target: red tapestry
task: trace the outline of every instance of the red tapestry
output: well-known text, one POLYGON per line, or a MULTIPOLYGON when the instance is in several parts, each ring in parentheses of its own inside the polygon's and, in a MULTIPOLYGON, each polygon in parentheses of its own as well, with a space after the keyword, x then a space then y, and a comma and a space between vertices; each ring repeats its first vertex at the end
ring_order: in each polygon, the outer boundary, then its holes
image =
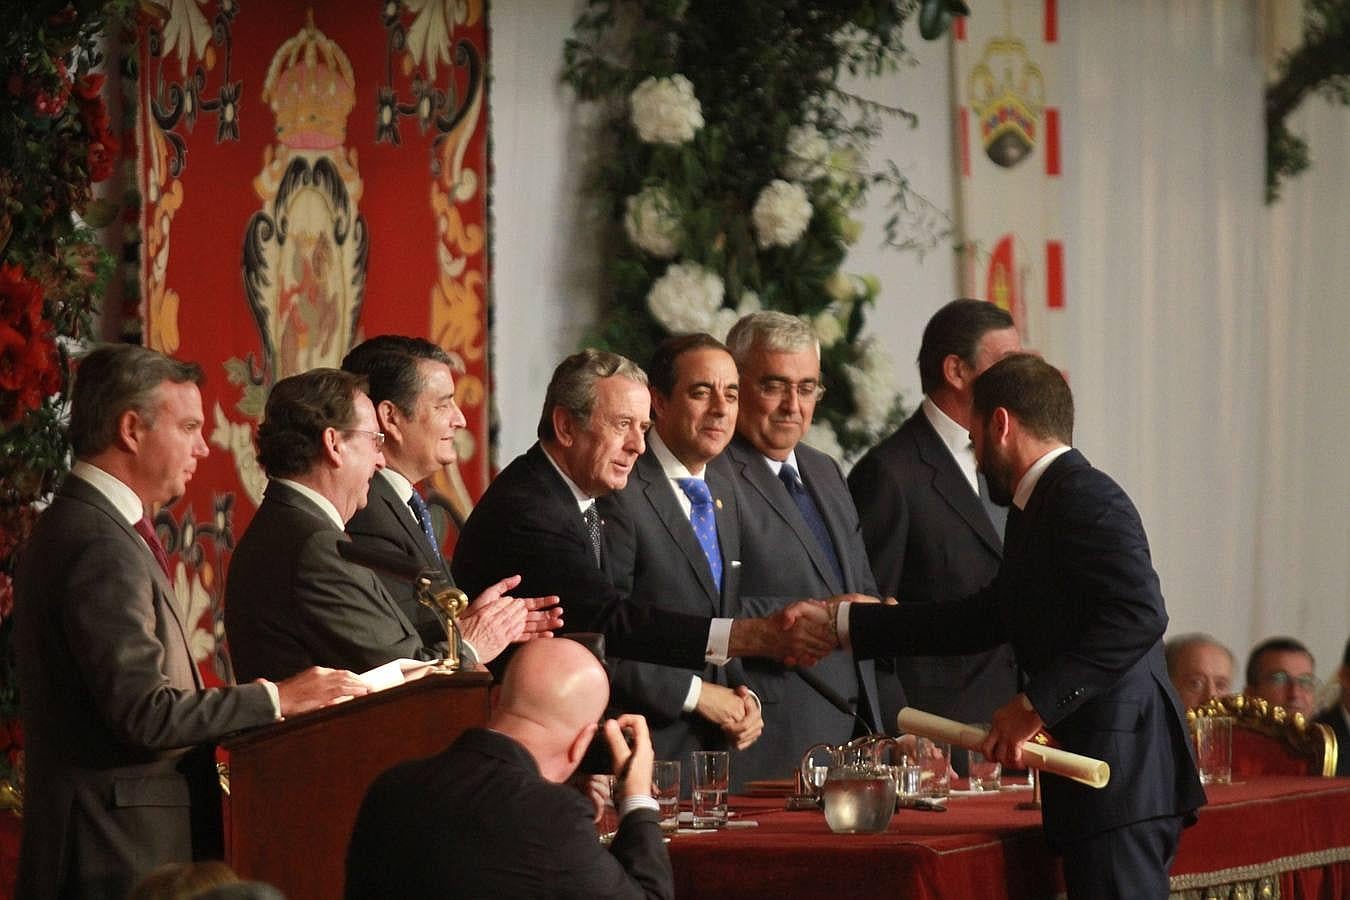
POLYGON ((277 0, 264 4, 173 0, 165 16, 141 23, 138 141, 143 243, 141 274, 146 344, 176 357, 201 363, 208 376, 203 396, 210 456, 199 465, 186 497, 160 513, 155 525, 174 558, 177 594, 194 626, 192 650, 208 679, 229 676, 221 647, 224 577, 230 552, 261 498, 266 479, 254 459, 254 435, 268 390, 278 379, 318 366, 338 366, 349 348, 367 336, 394 332, 427 337, 452 353, 459 365, 456 395, 470 426, 459 435, 460 462, 433 478, 434 499, 464 514, 488 483, 486 333, 486 98, 487 30, 483 0, 416 0, 330 4, 277 0))

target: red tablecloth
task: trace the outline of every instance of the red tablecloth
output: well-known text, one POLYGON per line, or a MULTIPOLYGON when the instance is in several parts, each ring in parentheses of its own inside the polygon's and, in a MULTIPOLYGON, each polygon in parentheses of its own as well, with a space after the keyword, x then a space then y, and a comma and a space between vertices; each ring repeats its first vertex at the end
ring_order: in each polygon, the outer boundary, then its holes
MULTIPOLYGON (((819 812, 786 812, 779 800, 733 798, 732 807, 743 818, 758 821, 759 827, 706 834, 675 835, 670 845, 678 898, 725 897, 787 899, 797 897, 842 900, 888 896, 933 900, 980 897, 995 900, 1052 897, 1063 890, 1059 869, 1041 833, 1039 812, 1013 809, 1028 793, 1006 792, 994 795, 952 797, 947 813, 900 810, 885 833, 874 835, 833 835, 819 812)), ((1350 781, 1299 777, 1267 777, 1241 784, 1213 787, 1198 824, 1184 833, 1173 873, 1173 890, 1273 876, 1281 882, 1284 896, 1339 900, 1350 896, 1350 781)))

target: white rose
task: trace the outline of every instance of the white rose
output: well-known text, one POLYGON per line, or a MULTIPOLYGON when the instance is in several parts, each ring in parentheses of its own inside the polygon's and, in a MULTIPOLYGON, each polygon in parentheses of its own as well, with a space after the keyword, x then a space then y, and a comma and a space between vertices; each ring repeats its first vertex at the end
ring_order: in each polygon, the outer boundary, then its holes
POLYGON ((832 299, 841 303, 851 300, 856 295, 857 291, 852 279, 841 270, 836 270, 824 283, 823 287, 827 295, 832 299))
POLYGON ((805 190, 798 184, 776 179, 762 190, 753 207, 751 216, 757 235, 757 241, 761 249, 776 246, 789 246, 796 242, 804 233, 811 218, 813 210, 805 190))
POLYGON ((709 331, 721 306, 725 289, 722 279, 715 273, 695 263, 673 264, 652 286, 647 297, 647 304, 652 314, 669 333, 676 334, 709 331))
POLYGON ((678 145, 688 142, 704 124, 701 105, 694 94, 692 83, 685 77, 677 74, 666 78, 649 77, 640 83, 630 95, 631 121, 642 141, 678 145))
POLYGON ((736 311, 739 316, 745 316, 762 310, 762 303, 757 293, 750 290, 744 290, 741 295, 736 311))
POLYGON ((787 158, 782 167, 782 173, 789 179, 800 181, 810 181, 824 176, 827 172, 827 165, 830 155, 830 147, 825 139, 813 125, 807 124, 789 128, 786 143, 787 158))
POLYGON ((891 362, 889 357, 874 338, 868 338, 858 344, 859 354, 857 364, 846 364, 842 368, 853 390, 855 410, 857 416, 864 428, 874 431, 885 425, 896 396, 891 362))
POLYGON ((723 307, 717 310, 706 331, 717 340, 725 342, 730 330, 740 318, 738 311, 723 307))
POLYGON ((653 186, 644 189, 639 194, 627 197, 624 229, 633 244, 658 259, 669 259, 676 255, 681 234, 680 221, 669 195, 663 188, 653 186))
POLYGON ((838 316, 831 311, 827 309, 814 316, 810 323, 815 336, 822 348, 830 348, 844 336, 844 327, 838 316))

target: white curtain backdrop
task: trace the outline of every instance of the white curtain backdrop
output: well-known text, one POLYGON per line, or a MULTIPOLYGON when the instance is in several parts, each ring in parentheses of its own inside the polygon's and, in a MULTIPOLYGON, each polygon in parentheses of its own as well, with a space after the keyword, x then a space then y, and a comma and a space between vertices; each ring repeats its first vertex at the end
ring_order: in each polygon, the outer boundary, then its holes
MULTIPOLYGON (((1350 215, 1350 111, 1312 98, 1295 120, 1312 145, 1314 170, 1289 185, 1277 207, 1263 206, 1262 25, 1257 2, 1094 1, 1059 5, 1066 85, 1062 125, 1071 351, 1058 363, 1069 372, 1078 403, 1077 446, 1125 486, 1144 516, 1175 631, 1208 629, 1230 645, 1241 663, 1253 642, 1276 632, 1296 635, 1313 647, 1322 677, 1332 675, 1350 629, 1350 472, 1340 454, 1350 443, 1350 395, 1341 385, 1342 346, 1350 328, 1350 215)), ((597 314, 601 252, 581 192, 590 145, 585 119, 558 82, 562 47, 581 0, 492 5, 492 117, 495 266, 493 346, 502 465, 530 445, 547 376, 597 314)), ((914 361, 923 323, 956 289, 953 255, 941 248, 922 259, 877 248, 886 211, 878 204, 866 211, 867 232, 848 260, 850 271, 877 273, 885 291, 871 326, 893 352, 897 377, 911 407, 919 397, 914 361)), ((951 204, 951 93, 946 49, 911 36, 920 63, 893 78, 858 86, 869 95, 912 108, 922 116, 918 130, 892 124, 874 154, 901 162, 919 190, 943 206, 951 204)), ((997 4, 972 2, 976 16, 997 4)))

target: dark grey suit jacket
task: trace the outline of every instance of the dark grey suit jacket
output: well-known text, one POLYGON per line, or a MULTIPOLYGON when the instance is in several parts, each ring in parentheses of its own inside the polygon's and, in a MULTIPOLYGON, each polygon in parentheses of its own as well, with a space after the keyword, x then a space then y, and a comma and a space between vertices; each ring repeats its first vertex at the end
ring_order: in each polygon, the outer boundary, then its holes
POLYGON ((1044 828, 1051 842, 1061 846, 1112 829, 1163 816, 1186 816, 1204 803, 1183 711, 1166 672, 1161 641, 1168 619, 1140 517, 1123 489, 1073 449, 1047 467, 1020 516, 1010 515, 1003 563, 994 582, 980 592, 957 601, 889 606, 857 603, 850 608, 849 628, 854 653, 861 657, 935 649, 951 653, 968 653, 1010 641, 1028 680, 1025 691, 1051 736, 1066 750, 1105 760, 1111 767, 1110 783, 1100 791, 1051 774, 1043 776, 1044 828))
POLYGON ((674 896, 673 874, 655 811, 637 810, 624 817, 609 848, 599 845, 589 803, 577 789, 545 780, 527 749, 507 736, 484 729, 470 729, 436 757, 400 764, 379 776, 368 791, 359 811, 348 851, 345 896, 350 900, 380 900, 394 898, 670 898, 674 896))
POLYGON ((434 659, 443 654, 444 641, 437 647, 425 646, 412 625, 372 571, 345 561, 337 554, 338 543, 349 539, 318 506, 289 486, 269 481, 262 504, 235 549, 228 571, 225 618, 227 637, 236 674, 241 681, 260 677, 279 680, 315 665, 361 672, 398 658, 434 659))
MULTIPOLYGON (((882 596, 895 596, 901 603, 926 602, 964 597, 992 582, 1002 558, 1002 541, 982 503, 921 408, 894 433, 867 453, 850 472, 847 481, 861 521, 864 542, 882 596)), ((1017 694, 1015 661, 1010 647, 1002 645, 982 653, 952 656, 906 656, 893 661, 903 693, 892 700, 883 687, 883 724, 892 728, 899 708, 905 704, 962 722, 988 723, 993 712, 1017 694)))
POLYGON ((263 685, 206 689, 190 652, 174 591, 143 540, 100 492, 72 475, 39 520, 21 558, 16 578, 15 645, 26 738, 26 804, 17 897, 123 898, 133 884, 157 865, 221 853, 220 802, 211 743, 227 733, 273 721, 275 711, 263 685))
MULTIPOLYGON (((636 465, 625 489, 600 499, 608 567, 615 586, 635 602, 702 616, 733 618, 739 615, 740 525, 734 481, 724 461, 713 460, 704 474, 716 504, 715 514, 723 569, 723 584, 720 592, 712 579, 711 569, 659 460, 649 447, 636 465)), ((641 713, 648 718, 658 759, 685 760, 690 750, 730 750, 722 729, 694 713, 684 713, 682 707, 690 685, 690 670, 611 658, 612 705, 621 710, 641 713)), ((741 660, 732 660, 725 667, 707 666, 700 676, 707 682, 733 687, 746 683, 741 660)), ((734 761, 732 771, 735 786, 742 783, 734 761)), ((688 784, 687 762, 682 768, 682 779, 688 784)))
MULTIPOLYGON (((393 487, 383 475, 377 473, 370 482, 367 504, 348 521, 346 530, 354 543, 374 550, 400 555, 415 561, 425 568, 438 571, 448 584, 454 585, 447 561, 433 552, 412 514, 410 506, 398 497, 393 487)), ((424 644, 445 643, 445 628, 435 613, 417 601, 416 587, 410 582, 389 575, 379 574, 381 582, 414 627, 424 644)))
MULTIPOLYGON (((838 464, 827 456, 801 443, 795 449, 800 474, 830 532, 843 573, 841 583, 787 491, 752 444, 737 435, 724 454, 736 476, 741 503, 742 537, 741 607, 747 616, 767 615, 796 600, 808 598, 824 599, 847 591, 875 595, 877 590, 860 534, 857 515, 838 464)), ((841 713, 780 664, 763 660, 744 660, 748 682, 762 699, 765 729, 759 741, 740 755, 739 764, 748 779, 782 778, 794 773, 807 746, 817 742, 846 742, 854 731, 854 719, 841 713)), ((879 707, 872 661, 856 662, 846 653, 833 653, 811 669, 877 729, 874 711, 879 707)))

